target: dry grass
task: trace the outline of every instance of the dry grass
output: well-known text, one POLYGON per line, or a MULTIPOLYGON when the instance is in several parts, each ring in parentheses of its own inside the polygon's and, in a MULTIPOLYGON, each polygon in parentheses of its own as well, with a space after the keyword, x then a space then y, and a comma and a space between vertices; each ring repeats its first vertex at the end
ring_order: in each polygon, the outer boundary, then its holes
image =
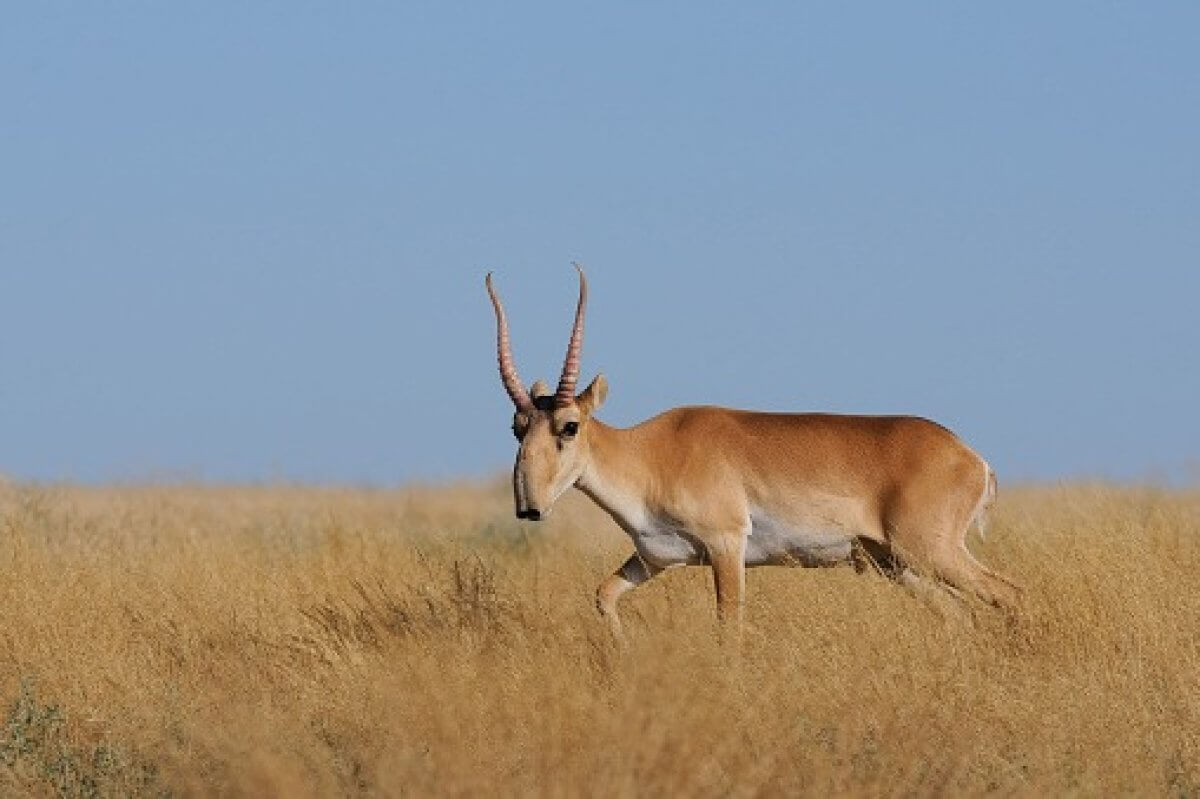
POLYGON ((0 794, 447 795, 1142 794, 1196 795, 1200 790, 1200 493, 1092 484, 1003 491, 982 558, 1027 585, 1029 605, 1017 620, 986 611, 957 615, 885 581, 846 570, 756 570, 749 576, 748 632, 740 658, 717 643, 710 576, 702 569, 678 570, 626 597, 628 647, 614 647, 592 608, 592 589, 630 550, 622 534, 580 497, 564 501, 550 523, 526 529, 513 521, 506 489, 499 485, 385 492, 240 487, 0 488, 0 764, 0 794))

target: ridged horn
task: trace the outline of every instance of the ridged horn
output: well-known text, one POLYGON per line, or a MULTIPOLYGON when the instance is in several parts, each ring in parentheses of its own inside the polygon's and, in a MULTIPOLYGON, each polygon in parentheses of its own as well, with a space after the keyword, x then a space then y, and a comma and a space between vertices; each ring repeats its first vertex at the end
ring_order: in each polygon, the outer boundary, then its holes
POLYGON ((576 387, 580 374, 581 358, 587 295, 587 283, 583 268, 577 263, 573 263, 578 272, 580 281, 579 295, 574 324, 565 358, 562 372, 555 396, 555 404, 560 407, 568 405, 574 400, 576 387))
POLYGON ((488 272, 485 282, 495 312, 497 324, 497 343, 499 372, 503 384, 515 407, 522 411, 533 410, 533 402, 518 376, 512 354, 507 321, 503 307, 493 287, 492 274, 488 272))

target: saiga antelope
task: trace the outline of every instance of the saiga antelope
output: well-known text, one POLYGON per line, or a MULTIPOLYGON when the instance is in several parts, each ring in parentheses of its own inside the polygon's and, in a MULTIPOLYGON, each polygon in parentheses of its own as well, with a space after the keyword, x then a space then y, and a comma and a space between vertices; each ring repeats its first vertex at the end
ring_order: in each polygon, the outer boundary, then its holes
POLYGON ((860 567, 872 561, 902 583, 917 579, 912 570, 934 576, 944 586, 968 591, 991 604, 1012 605, 1019 589, 978 562, 964 546, 969 525, 979 521, 995 495, 995 478, 987 462, 947 429, 926 419, 912 417, 750 412, 716 407, 683 407, 670 410, 629 429, 609 427, 594 416, 609 390, 603 374, 577 395, 587 290, 584 272, 578 265, 580 288, 575 320, 557 388, 553 393, 539 380, 528 391, 517 376, 505 313, 488 274, 486 284, 496 315, 500 378, 515 407, 513 430, 519 444, 512 477, 517 518, 540 521, 569 487, 576 486, 612 516, 633 541, 636 552, 597 588, 597 607, 619 635, 618 598, 666 569, 683 565, 710 563, 714 573, 719 616, 741 622, 746 567, 772 564, 822 566, 853 562, 860 567))

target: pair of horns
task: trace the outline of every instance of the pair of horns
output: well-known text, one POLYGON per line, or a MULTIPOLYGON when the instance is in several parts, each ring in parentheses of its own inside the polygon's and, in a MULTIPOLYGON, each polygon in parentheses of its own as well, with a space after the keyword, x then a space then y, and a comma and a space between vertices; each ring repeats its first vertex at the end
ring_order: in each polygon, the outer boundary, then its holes
MULTIPOLYGON (((511 349, 507 320, 503 307, 493 287, 491 272, 487 274, 486 281, 487 289, 495 311, 498 331, 497 340, 499 371, 503 385, 518 410, 529 411, 534 408, 533 402, 517 373, 511 349)), ((578 263, 573 263, 579 274, 580 285, 579 296, 574 323, 554 401, 556 406, 562 407, 573 402, 580 372, 580 367, 587 293, 587 284, 583 269, 578 263)))

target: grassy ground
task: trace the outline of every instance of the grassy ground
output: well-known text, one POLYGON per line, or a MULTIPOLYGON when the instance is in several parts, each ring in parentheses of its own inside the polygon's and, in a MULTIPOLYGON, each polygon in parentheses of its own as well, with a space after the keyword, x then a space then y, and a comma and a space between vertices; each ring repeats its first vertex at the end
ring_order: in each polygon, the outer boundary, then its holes
POLYGON ((0 794, 308 796, 494 795, 1103 794, 1197 795, 1200 784, 1200 493, 1102 485, 1002 489, 987 542, 971 544, 984 561, 1027 586, 1028 604, 1015 620, 980 608, 965 614, 853 570, 758 569, 749 575, 748 631, 740 657, 717 643, 710 575, 703 569, 675 570, 625 598, 628 645, 615 647, 592 607, 593 586, 630 552, 625 536, 579 496, 564 501, 544 525, 526 528, 513 521, 507 489, 500 484, 386 492, 268 487, 0 488, 0 794))

